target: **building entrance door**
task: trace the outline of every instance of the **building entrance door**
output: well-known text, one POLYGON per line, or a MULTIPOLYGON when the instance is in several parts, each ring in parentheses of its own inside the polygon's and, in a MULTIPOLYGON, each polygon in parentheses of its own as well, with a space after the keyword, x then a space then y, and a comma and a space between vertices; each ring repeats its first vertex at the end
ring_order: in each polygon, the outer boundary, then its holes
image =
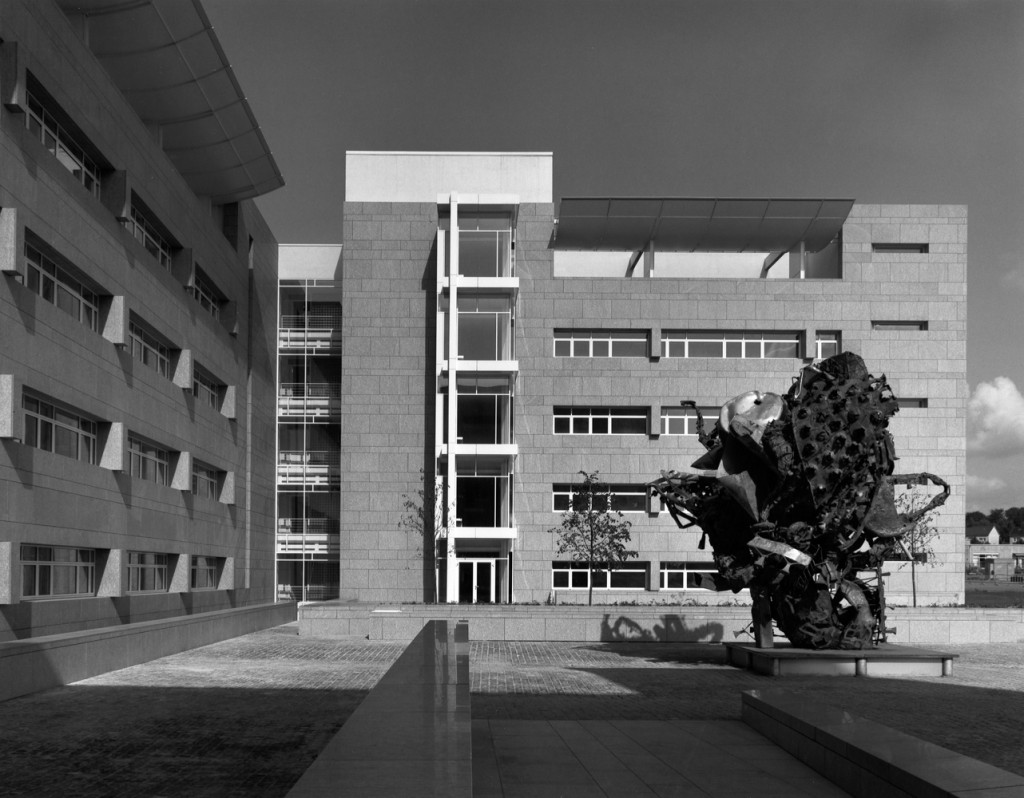
POLYGON ((458 564, 459 588, 459 603, 495 603, 495 579, 496 565, 496 559, 460 559, 458 564))

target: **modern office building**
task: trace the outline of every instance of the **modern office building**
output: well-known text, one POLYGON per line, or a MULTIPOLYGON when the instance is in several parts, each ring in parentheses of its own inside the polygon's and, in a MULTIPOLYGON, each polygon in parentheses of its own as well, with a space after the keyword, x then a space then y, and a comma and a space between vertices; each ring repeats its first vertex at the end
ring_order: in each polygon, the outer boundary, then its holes
MULTIPOLYGON (((875 375, 887 374, 902 407, 892 426, 901 472, 930 471, 948 480, 954 492, 938 517, 937 561, 917 570, 918 603, 962 603, 964 586, 966 208, 958 205, 864 205, 849 199, 696 198, 678 197, 552 199, 552 156, 542 153, 348 153, 343 244, 339 563, 339 597, 366 601, 586 602, 587 571, 559 556, 554 534, 580 471, 597 472, 614 493, 613 503, 632 523, 632 546, 639 554, 626 568, 594 575, 595 602, 731 602, 737 597, 700 591, 695 575, 712 567, 698 528, 680 531, 643 488, 664 469, 686 469, 701 452, 693 414, 679 405, 686 398, 716 414, 721 403, 752 389, 785 393, 803 365, 843 349, 859 353, 875 375), (409 523, 408 500, 422 501, 420 523, 409 523)), ((887 596, 898 604, 912 593, 907 568, 893 562, 887 596)))
POLYGON ((276 543, 278 597, 303 601, 338 598, 339 564, 341 361, 341 246, 282 246, 279 251, 278 396, 277 524, 276 543))
POLYGON ((0 6, 0 559, 0 641, 189 615, 209 610, 249 607, 274 600, 274 402, 277 245, 251 199, 283 184, 279 171, 199 2, 127 3, 110 0, 5 0, 0 6))

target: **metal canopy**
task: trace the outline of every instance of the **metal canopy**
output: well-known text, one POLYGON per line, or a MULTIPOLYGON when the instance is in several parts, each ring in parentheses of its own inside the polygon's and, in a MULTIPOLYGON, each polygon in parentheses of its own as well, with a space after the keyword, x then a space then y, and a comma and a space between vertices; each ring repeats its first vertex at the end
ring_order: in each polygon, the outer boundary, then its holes
POLYGON ((145 124, 159 126, 163 149, 195 193, 217 203, 241 200, 265 194, 285 183, 199 0, 56 0, 71 21, 83 20, 87 44, 145 124))
POLYGON ((832 199, 632 198, 563 198, 560 203, 553 245, 555 249, 633 251, 643 250, 652 242, 656 251, 701 252, 757 252, 790 251, 803 242, 808 251, 816 252, 828 245, 840 231, 855 200, 832 199))

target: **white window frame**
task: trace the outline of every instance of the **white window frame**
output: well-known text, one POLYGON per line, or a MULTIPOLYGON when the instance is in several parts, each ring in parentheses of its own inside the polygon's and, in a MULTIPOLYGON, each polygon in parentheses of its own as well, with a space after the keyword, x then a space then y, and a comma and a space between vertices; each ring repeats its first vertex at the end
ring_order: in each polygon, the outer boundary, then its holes
POLYGON ((149 251, 165 270, 170 271, 172 267, 172 247, 167 239, 152 220, 148 212, 140 207, 133 198, 129 214, 123 223, 125 228, 149 251))
POLYGON ((129 474, 134 478, 150 481, 163 486, 169 485, 171 480, 170 455, 169 451, 130 434, 129 439, 129 474))
POLYGON ((201 403, 207 405, 216 410, 220 408, 222 386, 216 379, 194 367, 193 370, 192 393, 195 398, 201 403))
POLYGON ((823 359, 841 353, 841 336, 839 332, 835 331, 817 331, 815 342, 815 359, 823 359))
POLYGON ((556 406, 553 410, 552 432, 556 435, 647 435, 648 408, 584 407, 556 406), (615 431, 616 422, 633 421, 640 421, 642 429, 636 432, 615 431))
POLYGON ((224 301, 219 291, 207 276, 198 267, 193 275, 192 284, 188 290, 192 297, 198 302, 201 307, 215 319, 220 319, 222 305, 224 301))
POLYGON ((222 565, 222 558, 197 555, 191 555, 190 560, 190 590, 194 591, 207 590, 215 590, 218 586, 219 575, 222 565))
POLYGON ((555 357, 586 358, 623 357, 621 358, 648 357, 649 330, 556 330, 554 334, 553 353, 555 357), (642 344, 638 353, 626 353, 621 349, 637 343, 642 344))
POLYGON ((25 429, 23 443, 31 447, 63 456, 93 465, 97 464, 98 450, 97 423, 80 415, 75 411, 50 402, 34 395, 24 394, 21 402, 25 418, 25 429), (60 433, 74 435, 75 456, 68 454, 58 444, 60 433))
POLYGON ((92 331, 99 332, 99 297, 33 244, 26 242, 24 247, 25 269, 25 286, 45 301, 55 306, 92 331), (64 295, 68 295, 73 303, 74 311, 60 301, 64 295))
MULTIPOLYGON (((661 434, 667 436, 697 436, 697 417, 694 409, 687 407, 663 407, 661 414, 661 434)), ((720 407, 700 407, 700 411, 707 426, 713 426, 720 413, 720 407)))
POLYGON ((153 552, 129 551, 128 556, 128 582, 127 593, 150 593, 167 592, 169 585, 169 555, 153 552))
MULTIPOLYGON (((596 498, 611 492, 612 503, 611 511, 626 514, 647 514, 649 490, 644 484, 603 484, 595 485, 593 491, 596 498), (624 510, 621 505, 616 506, 616 500, 630 498, 631 500, 624 510), (636 497, 641 499, 641 508, 636 507, 636 497)), ((552 512, 561 513, 571 508, 571 503, 574 485, 567 483, 555 483, 552 487, 552 512)))
MULTIPOLYGON (((613 592, 647 590, 647 582, 650 565, 649 561, 629 561, 612 569, 607 568, 603 563, 594 567, 592 571, 595 583, 593 589, 597 591, 613 592), (626 586, 611 584, 617 578, 627 574, 642 574, 643 586, 630 585, 626 586)), ((586 562, 552 561, 552 589, 558 591, 585 591, 589 589, 589 579, 591 572, 586 562), (566 574, 568 585, 556 586, 556 574, 566 574)))
POLYGON ((57 119, 57 115, 50 109, 54 104, 47 98, 43 99, 30 86, 26 91, 25 127, 76 179, 91 194, 99 200, 101 193, 101 179, 98 164, 85 152, 88 148, 80 143, 78 137, 57 119))
POLYGON ((787 359, 799 357, 801 335, 800 331, 698 331, 669 331, 662 334, 661 354, 664 358, 759 359, 787 359), (793 346, 793 354, 767 354, 771 344, 784 344, 793 346), (693 344, 713 350, 718 347, 718 354, 700 354, 692 352, 693 344))
POLYGON ((216 501, 219 496, 220 473, 216 469, 197 462, 193 460, 191 479, 191 493, 199 497, 216 501))
POLYGON ((23 543, 20 550, 20 558, 22 569, 22 598, 32 600, 55 598, 65 598, 82 597, 95 595, 97 581, 96 566, 96 549, 23 543), (74 589, 68 592, 54 592, 54 587, 57 581, 54 577, 55 569, 72 570, 70 580, 74 585, 74 589))
POLYGON ((685 592, 714 592, 709 589, 696 586, 690 586, 691 576, 696 576, 700 574, 718 574, 717 567, 713 561, 699 562, 671 562, 661 561, 659 569, 658 589, 662 591, 685 592), (668 579, 670 575, 682 575, 684 587, 668 587, 668 579))
POLYGON ((158 337, 136 322, 130 320, 129 327, 129 333, 131 353, 133 358, 167 379, 171 379, 171 348, 157 338, 158 337))

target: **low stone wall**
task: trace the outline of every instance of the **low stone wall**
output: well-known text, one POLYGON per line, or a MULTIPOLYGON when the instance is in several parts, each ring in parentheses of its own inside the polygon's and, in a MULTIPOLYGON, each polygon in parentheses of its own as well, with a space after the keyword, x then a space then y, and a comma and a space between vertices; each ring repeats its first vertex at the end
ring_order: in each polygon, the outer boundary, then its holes
MULTIPOLYGON (((334 601, 303 604, 299 608, 300 635, 402 641, 410 641, 430 618, 468 619, 473 640, 579 642, 694 642, 717 643, 749 640, 750 608, 743 606, 653 606, 439 605, 372 605, 334 601)), ((886 625, 897 630, 889 636, 889 642, 914 645, 1024 641, 1024 609, 902 608, 889 608, 886 625)))
POLYGON ((194 648, 293 621, 296 616, 296 604, 289 602, 273 604, 265 604, 178 617, 11 641, 0 642, 0 701, 54 687, 194 648))

